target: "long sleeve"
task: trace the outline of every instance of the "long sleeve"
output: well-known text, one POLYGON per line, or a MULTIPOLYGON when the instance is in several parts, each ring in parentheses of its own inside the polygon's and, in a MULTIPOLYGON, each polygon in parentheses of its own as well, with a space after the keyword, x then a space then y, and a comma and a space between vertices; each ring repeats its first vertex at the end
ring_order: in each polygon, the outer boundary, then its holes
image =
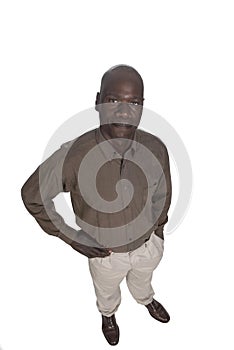
POLYGON ((155 203, 153 203, 153 208, 158 205, 162 207, 162 201, 164 202, 163 209, 157 221, 158 225, 155 231, 155 234, 163 239, 164 237, 163 230, 164 232, 164 225, 167 223, 168 219, 168 211, 170 207, 171 202, 172 190, 171 177, 170 170, 170 166, 168 153, 166 148, 166 146, 164 150, 163 163, 163 173, 159 182, 159 184, 157 190, 155 194, 155 203))
POLYGON ((53 200, 59 193, 71 191, 70 189, 72 178, 72 170, 68 166, 64 166, 67 153, 70 147, 72 141, 69 141, 61 146, 60 149, 55 152, 45 161, 40 165, 24 184, 21 190, 22 199, 26 208, 35 219, 43 230, 50 235, 56 236, 60 238, 64 241, 69 244, 73 241, 75 236, 77 235, 77 231, 66 224, 63 218, 56 212, 53 200))

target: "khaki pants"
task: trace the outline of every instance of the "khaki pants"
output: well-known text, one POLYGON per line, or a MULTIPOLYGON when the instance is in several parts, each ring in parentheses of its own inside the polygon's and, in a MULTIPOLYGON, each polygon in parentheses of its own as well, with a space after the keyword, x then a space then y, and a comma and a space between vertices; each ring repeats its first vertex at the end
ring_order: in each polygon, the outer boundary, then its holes
POLYGON ((115 313, 120 305, 121 299, 120 282, 126 277, 127 286, 134 299, 141 304, 146 305, 153 301, 154 292, 151 283, 153 272, 158 265, 163 255, 164 241, 153 233, 152 232, 150 239, 140 247, 130 252, 124 253, 116 253, 112 252, 109 256, 102 258, 93 258, 89 259, 89 267, 93 282, 97 299, 97 306, 99 311, 105 316, 109 317, 115 313))

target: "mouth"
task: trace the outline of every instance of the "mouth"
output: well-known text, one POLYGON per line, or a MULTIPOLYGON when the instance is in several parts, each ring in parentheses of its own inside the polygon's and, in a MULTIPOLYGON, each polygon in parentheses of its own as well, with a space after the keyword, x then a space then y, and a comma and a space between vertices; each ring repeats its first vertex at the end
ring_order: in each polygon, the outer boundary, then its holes
POLYGON ((131 124, 119 123, 113 123, 111 124, 115 127, 122 128, 130 128, 133 126, 131 124))

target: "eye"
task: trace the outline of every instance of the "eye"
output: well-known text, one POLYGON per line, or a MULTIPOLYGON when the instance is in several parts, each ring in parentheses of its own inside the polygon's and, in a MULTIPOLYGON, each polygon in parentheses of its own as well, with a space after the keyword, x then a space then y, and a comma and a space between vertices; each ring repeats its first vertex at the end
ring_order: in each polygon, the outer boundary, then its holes
POLYGON ((118 100, 114 98, 110 98, 109 97, 108 102, 113 103, 118 103, 118 100))
POLYGON ((137 101, 131 101, 130 104, 135 105, 139 105, 141 104, 137 101))

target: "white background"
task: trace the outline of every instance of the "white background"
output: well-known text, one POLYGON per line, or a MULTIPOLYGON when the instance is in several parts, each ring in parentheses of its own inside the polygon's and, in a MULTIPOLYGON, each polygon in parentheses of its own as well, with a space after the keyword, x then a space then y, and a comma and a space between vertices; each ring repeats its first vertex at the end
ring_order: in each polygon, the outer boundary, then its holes
POLYGON ((1 53, 1 92, 1 231, 0 256, 0 346, 4 350, 51 350, 87 348, 110 349, 101 332, 101 318, 96 308, 94 292, 86 258, 58 239, 44 233, 24 208, 20 195, 21 186, 41 162, 43 152, 51 135, 66 120, 78 112, 93 106, 102 74, 112 65, 124 63, 134 66, 142 75, 145 83, 145 106, 155 111, 171 123, 183 139, 190 156, 193 168, 194 183, 192 200, 187 216, 176 232, 165 237, 165 252, 163 260, 155 272, 153 282, 157 298, 168 309, 172 320, 167 324, 162 324, 151 318, 146 309, 135 302, 130 295, 124 282, 122 286, 122 303, 116 316, 121 333, 119 349, 144 348, 192 350, 210 348, 233 349, 233 164, 233 146, 232 137, 234 69, 233 36, 234 31, 232 1, 121 1, 25 1, 9 1, 1 2, 0 15, 1 53))

